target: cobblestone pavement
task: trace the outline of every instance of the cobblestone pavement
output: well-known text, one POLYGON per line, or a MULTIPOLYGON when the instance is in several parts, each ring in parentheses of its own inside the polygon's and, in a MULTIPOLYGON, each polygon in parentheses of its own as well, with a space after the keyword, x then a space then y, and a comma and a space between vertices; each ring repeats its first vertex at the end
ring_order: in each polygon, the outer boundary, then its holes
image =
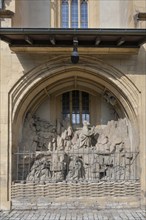
POLYGON ((8 212, 0 212, 0 220, 146 220, 146 211, 142 209, 113 209, 99 210, 93 209, 95 210, 87 209, 62 209, 60 210, 56 209, 53 209, 49 210, 26 210, 20 211, 15 210, 8 212))

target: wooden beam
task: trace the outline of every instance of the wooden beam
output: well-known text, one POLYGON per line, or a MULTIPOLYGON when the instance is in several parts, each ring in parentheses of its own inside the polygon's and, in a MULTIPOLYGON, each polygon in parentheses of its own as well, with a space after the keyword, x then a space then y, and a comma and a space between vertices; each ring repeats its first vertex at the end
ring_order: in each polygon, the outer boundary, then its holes
POLYGON ((145 42, 146 44, 146 38, 141 39, 138 43, 138 46, 142 46, 145 42))
POLYGON ((120 46, 125 43, 125 42, 124 38, 120 38, 117 42, 117 46, 120 46))
POLYGON ((29 36, 25 36, 25 40, 28 44, 33 45, 33 41, 29 36))
POLYGON ((0 40, 1 40, 9 44, 12 44, 12 40, 9 38, 5 36, 1 36, 0 34, 0 40))
POLYGON ((56 41, 54 37, 50 37, 50 41, 52 45, 55 45, 56 43, 56 41))
POLYGON ((98 46, 101 42, 101 40, 98 36, 95 41, 95 45, 98 46))

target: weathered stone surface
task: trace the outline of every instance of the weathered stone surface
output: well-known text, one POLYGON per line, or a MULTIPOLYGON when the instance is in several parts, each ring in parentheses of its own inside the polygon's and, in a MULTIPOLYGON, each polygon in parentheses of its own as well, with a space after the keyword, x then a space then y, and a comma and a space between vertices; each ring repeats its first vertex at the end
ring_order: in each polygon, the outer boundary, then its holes
POLYGON ((87 121, 83 121, 83 127, 76 130, 71 127, 68 123, 60 122, 60 125, 63 124, 65 125, 59 129, 53 125, 47 121, 42 120, 36 115, 32 116, 28 113, 24 122, 22 133, 22 137, 19 148, 21 153, 18 162, 18 180, 23 180, 27 182, 39 183, 56 182, 60 182, 64 181, 71 182, 82 182, 86 181, 91 182, 97 182, 101 180, 125 180, 136 179, 138 178, 137 173, 133 173, 135 168, 134 162, 137 158, 138 152, 133 153, 130 149, 131 143, 128 135, 130 127, 129 129, 126 119, 119 119, 114 121, 110 121, 104 128, 100 127, 91 127, 87 121))

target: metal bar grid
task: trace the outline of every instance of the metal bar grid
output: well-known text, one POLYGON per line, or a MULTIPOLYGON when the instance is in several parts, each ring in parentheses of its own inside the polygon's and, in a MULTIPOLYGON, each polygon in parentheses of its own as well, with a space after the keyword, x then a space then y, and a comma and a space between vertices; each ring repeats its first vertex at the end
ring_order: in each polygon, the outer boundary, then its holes
POLYGON ((90 149, 74 150, 76 149, 66 151, 46 152, 45 153, 42 149, 38 152, 33 153, 31 152, 18 152, 13 154, 14 158, 17 158, 16 164, 17 164, 16 174, 16 178, 13 182, 25 182, 42 183, 46 183, 70 182, 77 183, 82 182, 91 183, 103 181, 108 182, 119 181, 139 180, 138 171, 138 152, 125 152, 125 154, 118 152, 107 154, 98 153, 95 149, 90 149))

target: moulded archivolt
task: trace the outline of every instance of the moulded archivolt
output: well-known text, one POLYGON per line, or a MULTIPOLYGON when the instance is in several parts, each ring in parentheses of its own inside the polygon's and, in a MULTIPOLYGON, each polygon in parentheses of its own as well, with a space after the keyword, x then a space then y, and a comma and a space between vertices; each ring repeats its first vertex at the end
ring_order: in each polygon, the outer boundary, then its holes
MULTIPOLYGON (((105 89, 115 96, 124 112, 125 116, 131 123, 138 140, 139 138, 137 117, 138 113, 137 111, 139 103, 139 92, 135 85, 130 80, 126 75, 112 66, 94 57, 85 56, 81 56, 79 64, 75 65, 71 64, 68 56, 57 56, 49 61, 37 67, 30 71, 21 78, 14 86, 11 90, 9 94, 10 110, 11 113, 10 118, 10 126, 17 134, 23 122, 25 115, 31 108, 31 104, 34 104, 34 102, 42 91, 46 95, 44 90, 46 87, 48 91, 54 83, 54 85, 58 83, 63 84, 66 80, 70 78, 74 81, 76 75, 77 81, 79 78, 81 82, 89 81, 90 86, 96 85, 102 88, 103 86, 103 94, 105 89)), ((16 134, 15 139, 15 144, 18 138, 16 134)), ((92 86, 93 90, 95 90, 97 86, 92 86)))

